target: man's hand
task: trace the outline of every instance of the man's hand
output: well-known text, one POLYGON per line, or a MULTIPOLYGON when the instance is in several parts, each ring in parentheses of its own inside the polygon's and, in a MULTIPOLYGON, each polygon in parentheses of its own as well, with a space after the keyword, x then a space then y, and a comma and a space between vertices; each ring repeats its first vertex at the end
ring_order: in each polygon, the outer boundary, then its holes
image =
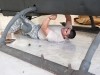
POLYGON ((51 20, 55 20, 57 18, 57 14, 53 14, 48 18, 51 20))

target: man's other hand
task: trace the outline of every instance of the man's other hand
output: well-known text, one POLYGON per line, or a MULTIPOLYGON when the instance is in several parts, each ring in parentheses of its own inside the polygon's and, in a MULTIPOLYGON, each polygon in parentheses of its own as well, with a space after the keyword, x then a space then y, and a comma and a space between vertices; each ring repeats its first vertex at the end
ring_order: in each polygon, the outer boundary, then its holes
POLYGON ((51 20, 55 20, 57 18, 57 14, 51 14, 53 15, 49 16, 50 21, 51 20))

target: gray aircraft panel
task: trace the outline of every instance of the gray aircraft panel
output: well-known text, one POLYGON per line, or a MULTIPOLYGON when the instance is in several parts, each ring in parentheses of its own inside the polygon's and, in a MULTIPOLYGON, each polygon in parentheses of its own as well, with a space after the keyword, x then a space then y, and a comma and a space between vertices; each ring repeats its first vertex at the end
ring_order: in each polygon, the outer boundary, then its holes
POLYGON ((0 0, 0 7, 2 10, 2 11, 6 12, 6 11, 8 12, 4 15, 6 15, 10 16, 10 14, 6 14, 10 12, 7 11, 13 12, 14 11, 20 11, 28 7, 31 7, 35 5, 37 8, 37 12, 35 13, 46 14, 66 14, 81 15, 100 15, 100 9, 99 11, 100 7, 100 0, 0 0))
POLYGON ((4 11, 19 11, 23 9, 24 9, 24 4, 23 0, 0 0, 0 8, 4 11))

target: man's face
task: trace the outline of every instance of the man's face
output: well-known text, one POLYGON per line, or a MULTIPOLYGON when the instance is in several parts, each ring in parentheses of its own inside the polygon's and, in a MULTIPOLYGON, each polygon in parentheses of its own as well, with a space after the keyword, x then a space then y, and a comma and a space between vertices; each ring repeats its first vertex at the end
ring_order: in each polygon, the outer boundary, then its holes
POLYGON ((61 29, 62 35, 64 39, 67 39, 70 33, 71 29, 69 28, 65 28, 67 27, 61 29))

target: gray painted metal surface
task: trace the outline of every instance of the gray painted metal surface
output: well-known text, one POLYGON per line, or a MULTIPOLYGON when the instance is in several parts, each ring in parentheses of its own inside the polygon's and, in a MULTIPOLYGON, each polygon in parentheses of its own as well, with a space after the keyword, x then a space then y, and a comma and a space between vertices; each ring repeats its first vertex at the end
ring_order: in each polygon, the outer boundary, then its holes
POLYGON ((5 15, 9 15, 8 16, 16 14, 16 12, 18 12, 28 7, 36 6, 37 8, 37 9, 36 13, 41 14, 66 14, 81 15, 100 15, 100 0, 16 0, 18 1, 14 0, 0 0, 0 8, 2 9, 2 13, 5 15))
POLYGON ((90 20, 91 20, 91 24, 92 28, 95 28, 95 24, 92 16, 89 16, 90 20))
POLYGON ((31 31, 32 30, 32 26, 28 23, 26 23, 24 15, 23 17, 22 15, 21 19, 24 24, 22 27, 22 31, 25 33, 27 33, 31 31))

